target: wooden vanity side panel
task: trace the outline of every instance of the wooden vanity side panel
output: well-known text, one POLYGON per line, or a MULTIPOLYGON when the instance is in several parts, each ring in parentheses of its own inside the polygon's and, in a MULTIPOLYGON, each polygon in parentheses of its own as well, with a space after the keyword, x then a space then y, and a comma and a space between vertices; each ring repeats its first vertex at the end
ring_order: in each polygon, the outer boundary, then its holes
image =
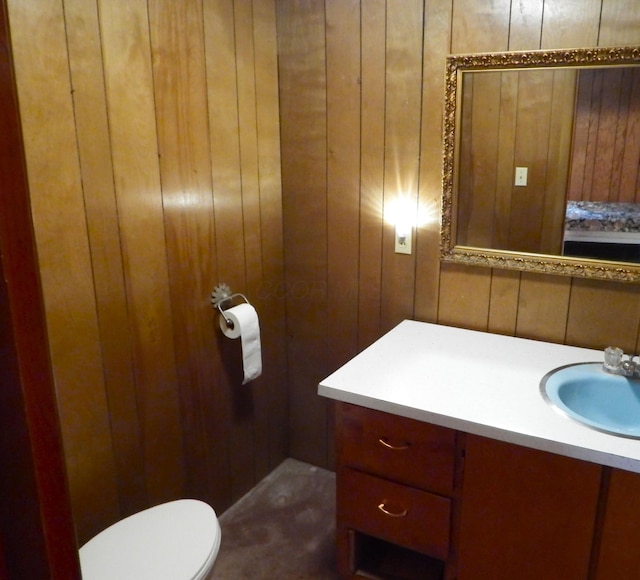
POLYGON ((459 535, 458 580, 538 580, 542 579, 583 580, 588 577, 602 466, 472 435, 467 435, 459 535))
POLYGON ((595 576, 595 580, 634 580, 640 577, 640 506, 640 474, 614 469, 610 479, 599 553, 595 576))
POLYGON ((337 403, 336 408, 336 419, 338 439, 338 464, 349 466, 408 485, 447 496, 451 496, 453 489, 455 462, 455 431, 419 421, 345 403, 337 403))

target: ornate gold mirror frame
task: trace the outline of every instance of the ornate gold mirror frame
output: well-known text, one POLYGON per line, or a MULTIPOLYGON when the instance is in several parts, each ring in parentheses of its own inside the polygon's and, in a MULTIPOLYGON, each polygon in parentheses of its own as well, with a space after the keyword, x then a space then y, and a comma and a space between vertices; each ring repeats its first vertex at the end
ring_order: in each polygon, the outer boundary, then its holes
POLYGON ((440 254, 443 261, 471 265, 531 271, 545 273, 633 282, 640 280, 640 263, 595 259, 467 246, 457 244, 457 225, 459 174, 460 136, 462 100, 462 74, 469 71, 503 71, 513 69, 527 69, 557 67, 588 68, 608 66, 640 65, 640 46, 627 47, 557 50, 459 55, 448 56, 446 64, 445 105, 443 140, 443 185, 441 223, 440 254))

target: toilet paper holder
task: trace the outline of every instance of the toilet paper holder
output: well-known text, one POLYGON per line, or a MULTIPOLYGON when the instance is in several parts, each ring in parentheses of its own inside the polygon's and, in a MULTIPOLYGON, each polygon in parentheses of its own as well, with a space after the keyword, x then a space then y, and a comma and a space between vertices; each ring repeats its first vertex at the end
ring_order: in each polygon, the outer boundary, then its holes
POLYGON ((226 315, 222 305, 227 302, 228 302, 237 297, 241 297, 247 304, 250 304, 249 300, 242 293, 232 293, 230 288, 226 283, 222 283, 215 286, 211 296, 211 301, 214 307, 218 309, 221 315, 229 328, 233 328, 235 323, 226 315))

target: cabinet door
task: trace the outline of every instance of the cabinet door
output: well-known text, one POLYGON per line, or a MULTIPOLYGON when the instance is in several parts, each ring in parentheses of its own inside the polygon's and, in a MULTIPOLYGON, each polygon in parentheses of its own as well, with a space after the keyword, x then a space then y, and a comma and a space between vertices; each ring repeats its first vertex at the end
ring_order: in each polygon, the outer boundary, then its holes
POLYGON ((637 580, 640 576, 640 474, 613 469, 609 486, 601 540, 599 559, 595 579, 600 580, 637 580))
POLYGON ((588 576, 602 467, 593 464, 502 442, 469 435, 466 439, 459 535, 459 580, 556 580, 584 580, 588 576))

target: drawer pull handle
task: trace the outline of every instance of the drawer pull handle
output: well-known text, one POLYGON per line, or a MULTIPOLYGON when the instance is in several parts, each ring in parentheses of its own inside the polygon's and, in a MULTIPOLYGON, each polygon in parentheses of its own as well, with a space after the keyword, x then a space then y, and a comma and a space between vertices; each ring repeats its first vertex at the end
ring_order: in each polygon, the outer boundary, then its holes
POLYGON ((408 513, 408 512, 407 508, 400 512, 395 512, 389 511, 386 507, 385 502, 382 502, 382 503, 378 505, 378 509, 388 516, 392 517, 397 518, 405 517, 408 513))
POLYGON ((402 450, 406 450, 410 448, 410 443, 407 442, 401 445, 394 445, 390 443, 385 439, 387 438, 379 438, 379 443, 383 445, 385 447, 392 450, 398 451, 402 450))

